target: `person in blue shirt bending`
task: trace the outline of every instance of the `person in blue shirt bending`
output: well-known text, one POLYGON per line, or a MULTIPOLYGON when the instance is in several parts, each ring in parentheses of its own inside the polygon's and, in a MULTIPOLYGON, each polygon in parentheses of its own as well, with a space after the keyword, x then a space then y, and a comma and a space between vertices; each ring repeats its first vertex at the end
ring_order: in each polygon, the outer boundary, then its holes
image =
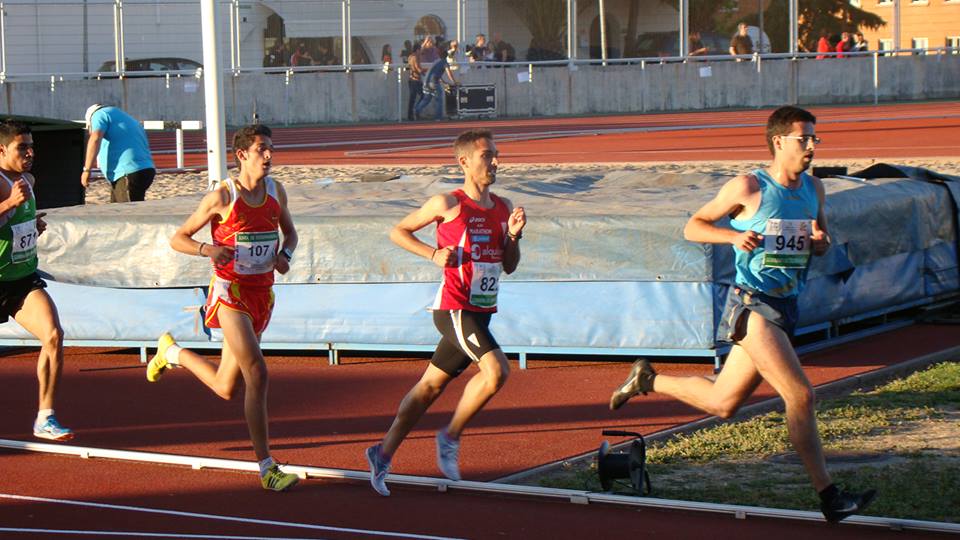
POLYGON ((450 63, 457 51, 458 43, 455 39, 449 42, 448 50, 446 55, 441 55, 440 59, 433 64, 424 77, 423 86, 423 93, 414 110, 414 118, 419 119, 422 112, 432 101, 436 99, 434 120, 443 120, 443 107, 444 99, 443 78, 445 74, 454 86, 458 84, 453 74, 450 63))
POLYGON ((819 494, 823 515, 832 523, 862 511, 875 497, 874 489, 860 494, 837 488, 827 470, 814 410, 815 392, 805 374, 791 342, 798 318, 797 299, 805 284, 810 257, 823 255, 831 247, 824 210, 825 192, 821 180, 807 173, 820 140, 815 134, 815 117, 804 109, 788 106, 775 110, 767 121, 766 141, 774 160, 770 166, 737 176, 722 187, 716 197, 698 210, 689 220, 683 234, 688 241, 733 245, 736 282, 731 286, 717 332, 717 341, 733 344, 723 368, 714 381, 705 377, 657 374, 646 359, 636 361, 626 381, 611 396, 610 409, 617 409, 635 394, 653 391, 668 394, 694 407, 723 418, 732 417, 763 380, 769 383, 784 401, 789 438, 819 494), (717 224, 729 216, 729 227, 717 224))
POLYGON ((153 182, 156 171, 145 132, 139 121, 119 108, 95 103, 86 110, 85 119, 89 135, 81 177, 81 184, 87 189, 91 171, 96 164, 111 185, 111 193, 110 202, 120 202, 143 201, 147 190, 153 182))

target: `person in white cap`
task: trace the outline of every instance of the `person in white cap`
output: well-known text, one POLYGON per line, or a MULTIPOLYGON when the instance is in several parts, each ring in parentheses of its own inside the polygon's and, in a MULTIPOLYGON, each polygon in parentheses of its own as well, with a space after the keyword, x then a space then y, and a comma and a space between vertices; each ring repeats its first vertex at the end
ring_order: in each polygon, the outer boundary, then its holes
POLYGON ((140 122, 119 108, 94 103, 86 110, 85 119, 89 136, 80 181, 84 188, 88 187, 92 169, 97 166, 111 185, 111 202, 120 202, 143 201, 147 190, 153 182, 156 171, 145 132, 140 122))

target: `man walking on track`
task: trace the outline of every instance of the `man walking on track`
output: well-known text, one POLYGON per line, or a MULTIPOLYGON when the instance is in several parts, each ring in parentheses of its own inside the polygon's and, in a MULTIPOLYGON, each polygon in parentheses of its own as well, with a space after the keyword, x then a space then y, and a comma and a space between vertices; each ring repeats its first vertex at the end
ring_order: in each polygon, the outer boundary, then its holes
POLYGON ((266 401, 268 381, 267 367, 259 344, 260 338, 270 320, 274 299, 272 288, 275 270, 283 274, 288 271, 298 239, 287 205, 287 197, 283 186, 268 176, 273 150, 270 129, 262 124, 240 129, 233 138, 233 151, 240 168, 239 179, 225 181, 203 198, 199 206, 171 238, 171 248, 182 253, 211 258, 215 270, 205 309, 205 321, 208 327, 222 329, 224 338, 221 360, 217 367, 192 351, 180 348, 168 332, 159 338, 157 354, 147 366, 147 379, 155 383, 169 367, 178 366, 186 368, 223 399, 230 399, 241 375, 245 385, 244 412, 256 456, 259 461, 262 486, 268 490, 283 491, 297 484, 298 476, 282 472, 269 453, 266 401), (192 237, 207 224, 211 225, 212 244, 196 241, 192 237), (281 245, 278 228, 283 236, 281 245))
POLYGON ((36 212, 36 202, 33 190, 34 179, 30 172, 34 158, 33 139, 30 127, 23 123, 7 120, 0 123, 0 239, 0 322, 5 322, 11 317, 39 340, 41 345, 37 368, 39 387, 39 408, 33 429, 34 437, 64 442, 73 438, 73 431, 61 426, 54 415, 54 399, 63 365, 63 332, 55 304, 44 289, 47 285, 38 274, 37 240, 47 227, 42 218, 45 214, 36 212))
POLYGON ((431 197, 422 207, 403 218, 391 231, 391 240, 408 251, 430 260, 443 269, 442 281, 432 307, 434 322, 442 337, 424 374, 402 401, 397 415, 381 443, 366 449, 373 488, 384 497, 390 494, 385 482, 394 453, 409 432, 449 383, 474 362, 480 370, 468 382, 449 424, 436 434, 437 460, 441 472, 449 479, 460 480, 458 457, 461 435, 466 425, 501 388, 510 373, 507 358, 488 329, 491 317, 497 310, 497 297, 501 270, 511 274, 517 267, 520 259, 519 243, 526 220, 523 207, 512 209, 510 202, 491 193, 499 163, 497 149, 490 131, 472 130, 459 135, 454 144, 456 158, 465 175, 462 189, 431 197), (437 223, 437 248, 431 247, 413 234, 433 223, 437 223))
POLYGON ((718 341, 734 344, 724 366, 715 381, 700 377, 679 377, 656 373, 646 359, 636 361, 626 381, 611 396, 610 409, 617 409, 638 392, 662 392, 709 413, 729 419, 765 379, 785 401, 788 435, 821 498, 821 510, 828 521, 835 522, 862 511, 874 498, 875 490, 857 494, 834 486, 826 467, 814 411, 815 392, 803 371, 791 341, 797 320, 797 298, 805 284, 810 255, 821 256, 831 247, 824 211, 825 193, 821 181, 805 172, 811 165, 819 139, 815 134, 815 117, 806 110, 787 106, 776 110, 767 120, 766 139, 774 161, 769 167, 735 177, 721 188, 716 197, 697 211, 689 220, 683 233, 688 241, 734 245, 736 281, 730 288, 717 333, 718 341), (716 225, 730 216, 730 228, 716 225))

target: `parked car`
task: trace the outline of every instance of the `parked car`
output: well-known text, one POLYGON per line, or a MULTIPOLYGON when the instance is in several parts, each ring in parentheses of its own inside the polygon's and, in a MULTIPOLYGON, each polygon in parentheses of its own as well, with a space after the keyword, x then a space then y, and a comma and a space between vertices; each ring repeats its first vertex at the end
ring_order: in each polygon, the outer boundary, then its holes
MULTIPOLYGON (((638 35, 636 56, 641 58, 652 57, 674 57, 679 56, 679 32, 675 31, 649 32, 638 35)), ((701 32, 701 41, 708 50, 707 55, 719 55, 728 54, 730 38, 713 32, 701 32)))
MULTIPOLYGON (((201 64, 190 59, 171 57, 158 57, 154 58, 134 59, 127 59, 125 62, 125 70, 128 72, 140 72, 195 71, 202 68, 201 64)), ((100 72, 116 72, 117 70, 115 61, 111 60, 103 63, 98 70, 100 72)))

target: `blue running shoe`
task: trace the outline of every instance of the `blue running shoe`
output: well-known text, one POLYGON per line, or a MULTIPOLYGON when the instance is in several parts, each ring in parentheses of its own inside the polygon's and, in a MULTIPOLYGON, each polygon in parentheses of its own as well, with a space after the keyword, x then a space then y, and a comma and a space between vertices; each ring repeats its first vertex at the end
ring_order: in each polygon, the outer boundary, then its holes
POLYGON ((35 422, 33 430, 34 436, 38 438, 47 439, 55 441, 67 441, 73 439, 74 435, 70 429, 62 427, 54 416, 50 414, 44 422, 35 422))
POLYGON ((456 481, 461 480, 458 462, 459 447, 460 445, 459 441, 450 439, 442 429, 436 434, 437 454, 437 462, 439 468, 446 478, 456 481))
POLYGON ((365 453, 370 469, 371 475, 370 479, 373 489, 382 496, 389 496, 390 492, 386 485, 385 480, 390 468, 390 461, 384 460, 381 451, 382 447, 381 443, 366 449, 365 453))

